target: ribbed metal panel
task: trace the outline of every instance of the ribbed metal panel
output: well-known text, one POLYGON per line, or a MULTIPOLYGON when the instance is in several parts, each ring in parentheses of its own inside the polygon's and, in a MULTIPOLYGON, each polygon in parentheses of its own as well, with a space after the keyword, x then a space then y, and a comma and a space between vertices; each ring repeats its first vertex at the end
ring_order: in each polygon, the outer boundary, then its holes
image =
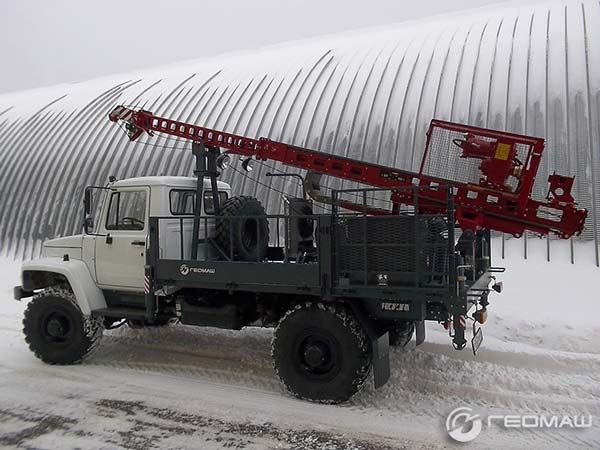
MULTIPOLYGON (((111 173, 119 178, 143 175, 191 173, 190 145, 163 136, 147 137, 130 144, 120 129, 105 118, 108 111, 118 103, 137 105, 158 114, 253 137, 265 136, 299 145, 417 171, 429 120, 437 118, 546 137, 546 154, 535 189, 536 197, 545 197, 546 176, 553 171, 576 175, 575 197, 592 211, 584 237, 597 242, 600 184, 600 3, 592 0, 547 2, 481 9, 468 13, 272 47, 255 52, 185 63, 174 67, 0 96, 0 253, 26 259, 39 254, 43 239, 80 232, 82 189, 89 184, 104 184, 111 173)), ((297 187, 293 181, 260 177, 270 168, 262 167, 251 175, 264 186, 229 171, 223 177, 239 192, 259 197, 273 210, 280 207, 279 194, 265 186, 293 192, 297 187)))

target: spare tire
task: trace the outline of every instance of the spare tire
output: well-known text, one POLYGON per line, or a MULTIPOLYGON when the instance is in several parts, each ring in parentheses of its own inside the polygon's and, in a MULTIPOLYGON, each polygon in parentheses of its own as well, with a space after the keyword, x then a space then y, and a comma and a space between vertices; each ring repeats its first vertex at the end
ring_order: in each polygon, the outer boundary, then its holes
POLYGON ((264 208, 257 199, 247 196, 239 196, 230 198, 222 204, 217 218, 215 240, 227 256, 232 254, 235 261, 261 261, 266 258, 269 240, 269 225, 264 208))

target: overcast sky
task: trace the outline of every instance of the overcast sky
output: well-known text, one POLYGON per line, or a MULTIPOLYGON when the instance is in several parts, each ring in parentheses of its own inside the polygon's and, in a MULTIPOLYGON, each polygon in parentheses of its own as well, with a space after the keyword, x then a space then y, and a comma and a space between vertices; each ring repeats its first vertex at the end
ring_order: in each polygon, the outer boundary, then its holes
POLYGON ((393 23, 421 17, 496 3, 501 0, 203 0, 103 0, 95 1, 73 0, 0 0, 0 93, 66 82, 76 82, 104 75, 214 55, 229 51, 250 49, 274 43, 366 27, 393 23))

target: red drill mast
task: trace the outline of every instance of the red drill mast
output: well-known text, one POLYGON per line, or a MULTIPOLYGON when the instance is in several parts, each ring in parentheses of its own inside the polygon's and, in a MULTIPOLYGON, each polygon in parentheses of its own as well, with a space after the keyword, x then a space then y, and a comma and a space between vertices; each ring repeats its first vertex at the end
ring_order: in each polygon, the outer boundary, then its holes
MULTIPOLYGON (((135 140, 145 132, 160 132, 194 141, 203 141, 207 147, 221 147, 229 153, 253 157, 259 160, 270 160, 318 173, 392 190, 391 201, 395 204, 412 204, 414 193, 404 189, 392 189, 419 186, 419 209, 427 213, 445 212, 448 186, 453 188, 457 222, 465 230, 489 229, 511 234, 518 237, 526 230, 542 234, 553 233, 564 239, 581 233, 587 213, 586 209, 577 208, 570 193, 574 178, 555 174, 548 176, 549 188, 545 202, 531 199, 531 193, 544 147, 544 140, 536 138, 436 120, 432 120, 427 136, 427 143, 419 173, 395 169, 290 145, 265 138, 253 139, 156 116, 147 111, 118 106, 108 115, 112 122, 124 122, 130 140, 135 140)), ((365 206, 349 202, 341 202, 342 207, 362 211, 365 206)), ((369 212, 376 214, 392 214, 394 212, 370 207, 369 212)))

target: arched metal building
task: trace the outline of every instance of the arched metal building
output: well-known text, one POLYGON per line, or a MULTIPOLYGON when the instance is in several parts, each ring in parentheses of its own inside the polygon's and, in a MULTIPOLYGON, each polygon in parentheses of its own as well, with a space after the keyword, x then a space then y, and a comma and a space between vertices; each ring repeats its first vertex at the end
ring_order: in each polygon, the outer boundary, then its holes
MULTIPOLYGON (((159 136, 129 143, 121 130, 107 120, 107 112, 118 103, 134 104, 164 116, 254 137, 261 136, 404 168, 417 169, 424 145, 425 132, 431 117, 546 137, 546 151, 535 195, 544 198, 547 174, 555 170, 577 176, 574 193, 580 204, 592 210, 583 239, 598 241, 600 204, 600 4, 597 0, 563 1, 516 3, 430 19, 281 45, 251 52, 186 63, 161 69, 0 96, 0 253, 26 259, 39 253, 42 239, 80 231, 82 190, 86 184, 104 184, 110 174, 119 178, 156 174, 190 174, 191 158, 187 144, 159 136)), ((261 179, 262 185, 244 178, 233 181, 235 191, 256 195, 274 209, 280 201, 265 185, 281 190, 295 187, 282 179, 261 179)), ((230 182, 235 173, 229 172, 223 178, 230 182)))

